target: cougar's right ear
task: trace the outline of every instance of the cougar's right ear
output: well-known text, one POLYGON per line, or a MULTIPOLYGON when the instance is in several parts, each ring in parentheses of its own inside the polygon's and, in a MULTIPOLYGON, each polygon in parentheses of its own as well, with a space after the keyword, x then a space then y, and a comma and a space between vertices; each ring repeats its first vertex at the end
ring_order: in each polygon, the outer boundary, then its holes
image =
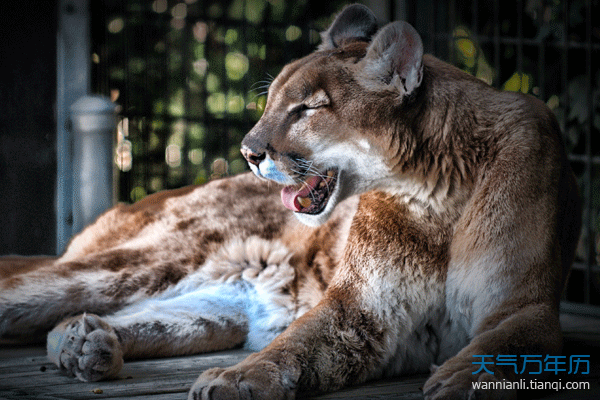
POLYGON ((339 47, 345 43, 360 40, 368 42, 377 30, 377 23, 376 18, 370 9, 363 5, 359 4, 355 4, 345 7, 335 19, 331 26, 325 32, 321 32, 322 42, 317 50, 325 50, 339 47))

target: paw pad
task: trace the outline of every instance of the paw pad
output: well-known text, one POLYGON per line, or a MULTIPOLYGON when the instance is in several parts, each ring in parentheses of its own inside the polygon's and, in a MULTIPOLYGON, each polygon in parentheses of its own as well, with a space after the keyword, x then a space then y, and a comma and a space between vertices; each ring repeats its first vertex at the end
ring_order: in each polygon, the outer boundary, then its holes
POLYGON ((120 371, 123 365, 123 353, 114 329, 96 315, 84 314, 83 315, 61 323, 48 335, 48 358, 69 375, 74 376, 83 381, 96 381, 113 377, 120 371))

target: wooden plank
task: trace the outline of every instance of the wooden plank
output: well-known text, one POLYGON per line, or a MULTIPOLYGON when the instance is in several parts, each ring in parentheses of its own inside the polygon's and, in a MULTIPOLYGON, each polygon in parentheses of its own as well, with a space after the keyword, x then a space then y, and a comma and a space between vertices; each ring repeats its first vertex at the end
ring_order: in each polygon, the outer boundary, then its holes
POLYGON ((44 357, 45 359, 46 354, 46 350, 45 346, 40 344, 20 345, 8 344, 0 343, 0 363, 14 361, 17 359, 30 357, 33 358, 44 357))
MULTIPOLYGON (((47 361, 44 348, 40 346, 20 346, 18 347, 0 347, 0 399, 32 399, 61 400, 79 399, 138 400, 185 400, 189 389, 202 371, 210 367, 228 367, 244 359, 251 352, 236 350, 192 356, 157 359, 128 361, 116 380, 104 382, 84 383, 60 373, 57 367, 47 361)), ((591 390, 551 391, 526 391, 524 398, 534 397, 538 399, 550 400, 587 399, 600 399, 600 353, 600 325, 596 319, 563 318, 566 341, 566 354, 591 354, 591 370, 589 375, 579 375, 572 380, 592 382, 591 390)), ((427 374, 373 382, 337 392, 314 397, 315 400, 368 399, 382 400, 399 399, 422 399, 421 388, 427 378, 427 374)))
POLYGON ((418 375, 416 376, 411 376, 400 379, 396 379, 376 381, 368 384, 353 388, 346 389, 336 392, 314 397, 313 400, 372 399, 374 400, 381 399, 389 400, 394 399, 423 399, 422 387, 428 375, 418 375))
POLYGON ((146 398, 151 395, 181 394, 180 398, 185 398, 185 394, 202 371, 211 367, 225 367, 233 365, 244 359, 251 352, 240 350, 235 350, 210 354, 163 359, 141 360, 127 362, 116 380, 103 382, 85 383, 63 375, 57 367, 47 361, 45 357, 5 359, 0 361, 0 395, 4 396, 13 395, 17 397, 24 395, 36 398, 41 395, 65 399, 98 399, 112 397, 142 396, 146 398))
MULTIPOLYGON (((36 398, 45 399, 146 399, 185 400, 189 389, 201 372, 207 368, 217 366, 224 367, 235 364, 245 358, 250 352, 238 350, 218 353, 165 359, 141 360, 127 362, 117 380, 104 382, 84 383, 61 374, 57 367, 47 362, 46 357, 23 357, 0 360, 0 397, 8 399, 36 398)), ((425 376, 414 378, 407 378, 400 381, 387 381, 375 382, 369 385, 315 397, 319 399, 371 398, 376 399, 411 399, 422 398, 420 388, 425 380, 425 376)))
MULTIPOLYGON (((166 377, 185 371, 191 374, 198 374, 207 369, 213 367, 225 367, 233 365, 243 360, 251 352, 241 351, 227 352, 193 356, 179 357, 162 359, 140 360, 126 362, 117 379, 127 379, 145 377, 145 378, 166 377)), ((18 362, 13 361, 13 366, 0 366, 0 375, 4 378, 16 378, 26 376, 39 378, 41 382, 47 377, 55 380, 54 375, 62 376, 58 369, 54 364, 50 363, 45 359, 25 360, 18 362)), ((67 377, 68 380, 74 379, 67 377)))
POLYGON ((27 357, 22 357, 20 358, 15 358, 8 360, 0 360, 0 375, 4 376, 6 374, 30 373, 35 371, 39 371, 42 367, 49 368, 53 365, 44 357, 37 357, 33 358, 27 357))
POLYGON ((152 399, 161 400, 187 400, 187 391, 184 393, 167 393, 146 395, 136 396, 127 396, 126 398, 122 397, 113 397, 103 398, 103 400, 124 400, 122 399, 131 400, 154 400, 152 399))

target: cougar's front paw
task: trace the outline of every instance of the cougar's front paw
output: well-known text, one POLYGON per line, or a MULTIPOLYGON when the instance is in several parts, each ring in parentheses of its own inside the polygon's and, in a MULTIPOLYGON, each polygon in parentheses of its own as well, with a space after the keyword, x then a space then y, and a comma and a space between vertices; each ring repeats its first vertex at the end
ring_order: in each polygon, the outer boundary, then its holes
POLYGON ((502 380, 494 375, 487 373, 482 373, 478 375, 473 375, 471 368, 462 369, 455 372, 442 366, 428 379, 423 388, 425 400, 516 400, 516 390, 488 389, 482 389, 479 384, 486 382, 499 382, 502 380))
POLYGON ((290 375, 282 371, 275 363, 267 361, 260 361, 249 363, 244 362, 226 369, 220 368, 215 368, 207 370, 197 379, 188 396, 188 400, 234 400, 238 399, 251 400, 268 400, 295 399, 294 385, 290 375))
POLYGON ((83 381, 96 381, 113 377, 120 371, 123 365, 123 352, 115 331, 111 326, 95 315, 83 314, 83 315, 64 321, 48 334, 47 349, 49 359, 69 375, 74 376, 83 381))

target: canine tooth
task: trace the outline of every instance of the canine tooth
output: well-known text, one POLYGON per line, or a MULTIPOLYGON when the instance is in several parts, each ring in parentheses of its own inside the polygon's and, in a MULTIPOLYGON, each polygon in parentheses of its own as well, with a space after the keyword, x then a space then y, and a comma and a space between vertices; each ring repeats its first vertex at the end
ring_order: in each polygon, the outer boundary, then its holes
POLYGON ((334 176, 334 172, 335 171, 331 170, 327 172, 327 176, 330 178, 334 176))
POLYGON ((319 185, 319 188, 324 188, 326 186, 326 182, 325 181, 321 181, 319 185))
POLYGON ((298 197, 298 203, 304 208, 308 208, 311 204, 311 200, 307 197, 298 197))

